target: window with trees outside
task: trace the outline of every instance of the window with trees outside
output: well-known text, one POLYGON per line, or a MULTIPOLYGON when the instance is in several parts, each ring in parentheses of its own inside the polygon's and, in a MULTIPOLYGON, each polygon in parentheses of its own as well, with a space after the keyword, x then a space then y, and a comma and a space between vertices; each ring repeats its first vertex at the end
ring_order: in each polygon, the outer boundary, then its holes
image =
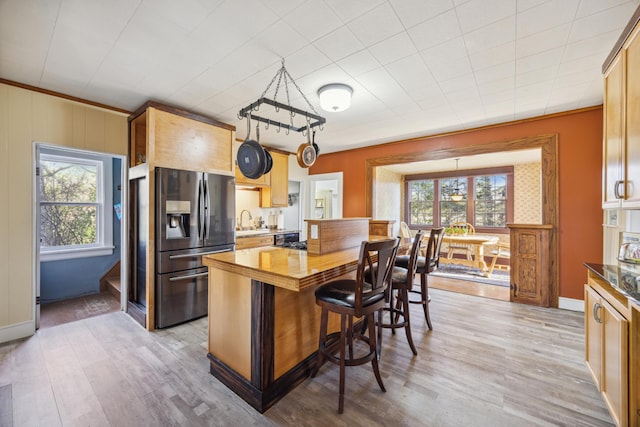
POLYGON ((411 227, 416 228, 445 227, 455 222, 467 222, 473 224, 477 231, 497 233, 508 232, 507 223, 513 220, 513 167, 502 167, 486 169, 410 175, 405 176, 405 221, 411 227), (451 195, 455 192, 461 193, 464 197, 459 201, 452 200, 451 195))
POLYGON ((111 158, 89 154, 82 156, 75 153, 42 147, 39 158, 40 252, 43 261, 104 255, 113 253, 112 238, 112 203, 111 158))

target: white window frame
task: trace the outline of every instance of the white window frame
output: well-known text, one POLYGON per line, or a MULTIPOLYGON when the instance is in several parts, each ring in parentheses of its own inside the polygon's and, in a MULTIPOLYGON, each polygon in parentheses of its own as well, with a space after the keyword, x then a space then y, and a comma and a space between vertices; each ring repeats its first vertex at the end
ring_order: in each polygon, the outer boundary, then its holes
MULTIPOLYGON (((112 255, 114 250, 113 239, 113 227, 112 214, 113 208, 112 185, 113 181, 112 174, 112 161, 111 157, 87 153, 77 153, 66 150, 47 147, 41 147, 39 160, 58 161, 63 161, 93 165, 97 166, 97 187, 96 238, 97 242, 92 244, 54 247, 40 247, 40 260, 44 262, 80 258, 112 255)), ((40 216, 37 222, 40 228, 40 216)), ((39 200, 39 208, 43 201, 39 200)))

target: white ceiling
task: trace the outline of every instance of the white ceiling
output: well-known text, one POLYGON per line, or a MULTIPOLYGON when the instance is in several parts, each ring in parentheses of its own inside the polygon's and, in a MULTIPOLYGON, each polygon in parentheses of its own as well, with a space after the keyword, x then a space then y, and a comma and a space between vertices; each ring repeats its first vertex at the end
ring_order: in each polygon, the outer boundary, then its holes
MULTIPOLYGON (((259 98, 285 59, 286 67, 315 109, 328 120, 316 139, 323 153, 554 113, 603 103, 601 66, 640 0, 178 0, 0 0, 0 77, 132 111, 150 99, 188 109, 237 126, 239 138, 246 136, 246 125, 236 117, 239 110, 259 98), (343 113, 321 112, 316 92, 321 85, 338 82, 354 87, 352 107, 343 113)), ((296 133, 288 135, 261 128, 261 142, 294 152, 305 137, 296 133)), ((293 106, 309 110, 302 97, 291 97, 293 106)), ((281 89, 277 101, 285 101, 281 89)))

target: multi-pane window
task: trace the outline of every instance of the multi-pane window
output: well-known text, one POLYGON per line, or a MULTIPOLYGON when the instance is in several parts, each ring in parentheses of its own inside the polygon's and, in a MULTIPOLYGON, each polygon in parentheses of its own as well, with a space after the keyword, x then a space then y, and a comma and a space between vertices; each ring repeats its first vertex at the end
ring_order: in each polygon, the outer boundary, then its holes
POLYGON ((498 230, 506 231, 506 225, 513 216, 513 201, 509 196, 512 192, 513 167, 498 168, 459 172, 426 174, 406 176, 405 222, 417 228, 422 227, 446 226, 455 222, 468 222, 485 231, 498 230), (455 198, 454 194, 460 194, 462 199, 455 198))
POLYGON ((70 256, 91 256, 99 255, 90 251, 97 249, 111 248, 111 198, 107 191, 111 183, 106 183, 105 174, 105 161, 97 158, 54 154, 47 152, 39 156, 40 178, 39 194, 40 206, 40 249, 44 259, 57 259, 69 257, 59 255, 76 253, 70 256))
POLYGON ((455 178, 443 178, 439 179, 440 187, 440 219, 439 224, 444 225, 448 225, 455 222, 467 222, 467 191, 466 178, 457 177, 455 178), (459 201, 455 201, 450 197, 457 191, 463 195, 463 199, 459 201))
POLYGON ((507 222, 507 179, 506 175, 493 175, 491 176, 479 176, 474 179, 476 200, 475 209, 475 225, 479 227, 505 227, 507 222))
POLYGON ((420 180, 410 182, 408 188, 410 212, 410 223, 433 225, 434 215, 434 180, 420 180))

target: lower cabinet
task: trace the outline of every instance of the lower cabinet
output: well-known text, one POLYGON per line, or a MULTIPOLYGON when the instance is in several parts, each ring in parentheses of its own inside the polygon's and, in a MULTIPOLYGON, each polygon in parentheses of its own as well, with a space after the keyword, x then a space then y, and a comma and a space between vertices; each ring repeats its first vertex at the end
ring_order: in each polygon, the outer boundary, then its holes
POLYGON ((590 284, 585 286, 585 362, 593 377, 594 381, 604 400, 614 421, 617 426, 629 426, 629 333, 630 327, 628 319, 615 308, 607 299, 615 298, 606 292, 605 288, 600 287, 590 280, 590 284))
POLYGON ((256 247, 269 246, 274 245, 274 236, 272 234, 264 235, 236 238, 236 250, 252 248, 256 247))

